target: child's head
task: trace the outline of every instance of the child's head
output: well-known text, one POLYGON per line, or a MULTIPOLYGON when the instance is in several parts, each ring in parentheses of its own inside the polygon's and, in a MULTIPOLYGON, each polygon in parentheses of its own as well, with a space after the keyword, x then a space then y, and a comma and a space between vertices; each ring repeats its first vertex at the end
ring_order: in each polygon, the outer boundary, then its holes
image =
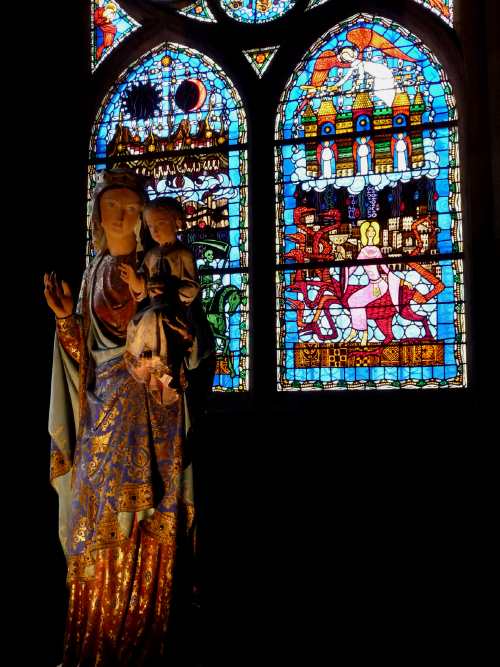
POLYGON ((143 219, 147 226, 154 241, 160 244, 169 243, 175 241, 177 232, 185 228, 185 215, 182 205, 175 199, 171 197, 161 197, 147 203, 143 213, 143 219))

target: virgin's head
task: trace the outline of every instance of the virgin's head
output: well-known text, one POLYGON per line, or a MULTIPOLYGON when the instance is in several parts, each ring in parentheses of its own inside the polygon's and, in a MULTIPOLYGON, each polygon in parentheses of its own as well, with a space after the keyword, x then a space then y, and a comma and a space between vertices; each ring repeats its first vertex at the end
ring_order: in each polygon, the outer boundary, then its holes
POLYGON ((143 177, 130 170, 122 169, 112 169, 100 172, 93 196, 92 221, 92 231, 93 243, 96 251, 105 250, 108 246, 108 241, 118 241, 133 237, 139 238, 140 230, 142 222, 141 215, 146 199, 143 177))
POLYGON ((374 221, 364 221, 360 226, 360 230, 361 240, 362 246, 371 245, 378 245, 380 240, 380 227, 378 222, 374 221))

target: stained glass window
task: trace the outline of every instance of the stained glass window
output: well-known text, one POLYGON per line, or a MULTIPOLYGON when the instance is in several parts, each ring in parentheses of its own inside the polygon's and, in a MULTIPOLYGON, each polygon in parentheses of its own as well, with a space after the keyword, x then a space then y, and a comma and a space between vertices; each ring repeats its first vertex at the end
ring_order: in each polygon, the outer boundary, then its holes
POLYGON ((205 0, 197 0, 196 2, 182 9, 178 12, 187 16, 194 19, 206 22, 217 22, 213 14, 207 4, 205 0))
POLYGON ((334 27, 314 44, 295 69, 283 93, 276 121, 276 159, 278 383, 280 390, 465 386, 466 378, 461 216, 457 118, 451 87, 439 62, 419 39, 391 20, 360 14, 334 27))
MULTIPOLYGON (((203 302, 215 335, 218 355, 214 389, 224 391, 239 391, 247 389, 248 357, 247 183, 246 118, 240 98, 232 82, 213 61, 196 50, 172 42, 157 47, 136 61, 113 85, 102 104, 93 130, 89 174, 89 193, 93 188, 96 172, 106 166, 128 166, 150 178, 149 198, 165 195, 175 196, 183 203, 187 216, 187 227, 183 240, 193 249, 201 278, 203 302)), ((88 255, 93 254, 89 233, 88 255)))
POLYGON ((267 69, 280 46, 274 46, 272 47, 259 48, 243 51, 243 54, 259 77, 260 79, 267 69))
POLYGON ((221 7, 230 17, 240 22, 253 23, 260 23, 275 20, 284 14, 294 5, 296 0, 220 0, 221 7))
POLYGON ((427 7, 432 11, 438 15, 444 20, 451 25, 453 25, 453 0, 414 0, 417 2, 427 7))
POLYGON ((106 0, 91 0, 92 42, 92 69, 94 70, 109 54, 112 50, 130 34, 141 25, 137 22, 122 9, 118 3, 114 1, 110 2, 106 0))

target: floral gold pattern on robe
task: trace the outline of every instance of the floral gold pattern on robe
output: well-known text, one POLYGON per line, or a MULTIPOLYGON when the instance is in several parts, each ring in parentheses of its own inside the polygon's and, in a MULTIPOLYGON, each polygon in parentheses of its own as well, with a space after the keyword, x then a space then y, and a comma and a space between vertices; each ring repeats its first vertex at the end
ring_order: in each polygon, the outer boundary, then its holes
MULTIPOLYGON (((123 359, 124 340, 118 335, 127 328, 122 323, 110 332, 109 325, 113 313, 104 311, 107 303, 117 313, 106 286, 112 285, 114 297, 119 286, 114 273, 119 263, 108 261, 105 253, 98 256, 86 272, 77 316, 58 321, 52 387, 52 393, 58 400, 51 408, 50 430, 52 437, 51 477, 60 499, 60 535, 67 559, 70 596, 63 657, 64 667, 153 665, 164 655, 179 547, 190 550, 194 544, 194 513, 191 464, 185 467, 183 454, 186 420, 184 395, 170 406, 161 406, 149 397, 145 389, 129 375, 123 359), (63 400, 62 384, 71 398, 63 400), (62 414, 60 405, 65 406, 69 417, 62 414)), ((130 317, 136 306, 126 305, 130 317)))

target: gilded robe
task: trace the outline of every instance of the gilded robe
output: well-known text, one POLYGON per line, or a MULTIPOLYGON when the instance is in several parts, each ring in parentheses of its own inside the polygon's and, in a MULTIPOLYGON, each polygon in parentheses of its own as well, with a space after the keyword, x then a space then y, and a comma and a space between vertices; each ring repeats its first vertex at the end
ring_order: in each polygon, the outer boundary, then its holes
POLYGON ((136 266, 135 252, 128 256, 112 257, 107 252, 99 253, 84 275, 78 307, 74 316, 57 320, 49 427, 51 438, 51 480, 59 496, 59 534, 68 564, 67 580, 70 596, 64 647, 63 667, 99 665, 156 665, 165 654, 167 634, 176 569, 176 556, 181 551, 187 556, 194 543, 194 513, 191 463, 183 460, 184 441, 189 423, 184 395, 167 407, 158 405, 127 372, 123 358, 127 324, 135 312, 136 305, 118 272, 119 263, 125 261, 136 266))

